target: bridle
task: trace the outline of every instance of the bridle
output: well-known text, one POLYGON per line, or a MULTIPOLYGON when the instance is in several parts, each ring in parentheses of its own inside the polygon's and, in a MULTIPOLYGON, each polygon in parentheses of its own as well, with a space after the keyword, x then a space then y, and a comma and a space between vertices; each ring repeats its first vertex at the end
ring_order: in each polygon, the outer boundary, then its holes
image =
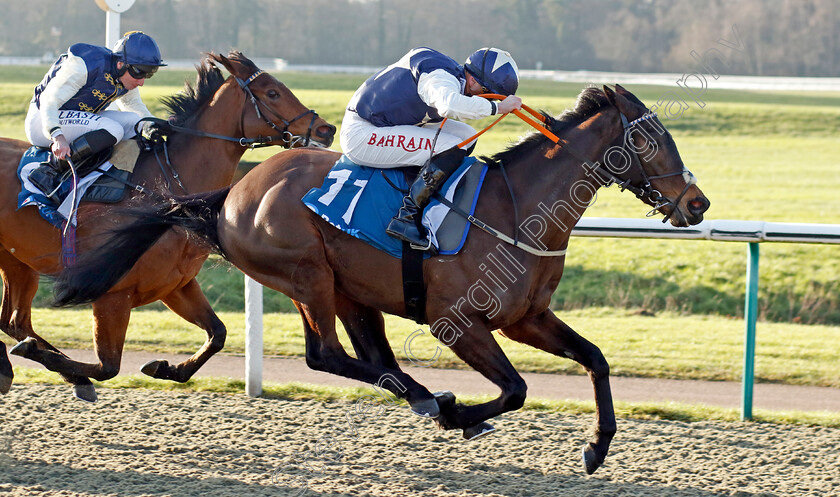
POLYGON ((675 212, 679 203, 692 185, 698 183, 695 177, 683 164, 683 170, 660 175, 648 176, 632 136, 635 127, 657 117, 656 113, 648 110, 644 115, 630 122, 621 110, 619 114, 624 131, 621 148, 631 159, 631 167, 636 169, 641 180, 638 185, 633 185, 629 178, 623 180, 606 169, 597 167, 601 164, 596 162, 595 169, 599 175, 606 175, 608 180, 603 183, 608 186, 614 183, 618 185, 622 191, 628 190, 643 201, 654 207, 647 213, 647 217, 653 216, 663 208, 669 206, 673 207, 661 222, 666 223, 675 212), (652 186, 651 181, 681 175, 685 182, 685 186, 679 195, 673 201, 664 196, 652 186), (629 152, 627 149, 628 143, 633 148, 629 152))
MULTIPOLYGON (((314 110, 310 109, 288 121, 270 108, 253 93, 249 86, 257 77, 263 74, 264 70, 259 70, 245 80, 234 76, 235 80, 248 97, 254 107, 257 117, 262 119, 269 126, 280 134, 274 136, 251 138, 242 137, 238 141, 244 147, 257 148, 267 146, 276 141, 281 141, 283 148, 291 148, 299 144, 302 139, 304 148, 309 145, 313 127, 318 115, 314 110), (312 116, 305 136, 294 135, 287 129, 296 121, 303 118, 308 115, 312 116), (271 115, 285 125, 280 129, 265 113, 271 115), (260 106, 264 107, 264 112, 260 112, 260 106)), ((244 120, 245 112, 244 107, 240 119, 240 128, 244 131, 244 120)))
POLYGON ((177 132, 194 136, 218 139, 237 143, 242 146, 254 149, 273 145, 278 142, 281 147, 289 149, 299 145, 305 147, 318 142, 311 142, 312 129, 318 116, 314 110, 310 109, 295 117, 290 120, 285 119, 270 108, 255 95, 249 86, 258 76, 264 74, 264 70, 259 70, 245 80, 234 76, 236 82, 250 100, 258 118, 262 119, 269 127, 278 132, 278 135, 270 136, 261 136, 250 138, 244 136, 244 122, 247 106, 243 107, 240 117, 240 126, 243 136, 239 138, 206 132, 172 124, 157 118, 143 118, 135 126, 135 130, 139 136, 139 126, 144 121, 149 121, 161 123, 167 128, 177 132), (311 114, 310 123, 304 136, 293 134, 287 130, 293 123, 311 114), (271 114, 274 118, 283 123, 282 129, 265 114, 271 114), (260 112, 260 106, 265 110, 260 112))
MULTIPOLYGON (((255 95, 249 86, 256 78, 263 74, 264 70, 259 70, 244 80, 235 76, 236 82, 250 100, 258 118, 262 119, 269 127, 278 132, 278 135, 249 138, 244 135, 244 120, 248 106, 243 106, 242 112, 240 116, 240 126, 243 136, 239 138, 201 131, 194 129, 176 125, 155 117, 142 118, 135 125, 135 132, 138 137, 143 137, 140 129, 143 122, 148 121, 160 124, 165 128, 180 133, 194 136, 217 139, 237 143, 241 146, 254 149, 273 145, 278 142, 283 148, 290 149, 297 145, 308 146, 312 143, 321 146, 316 142, 310 142, 313 127, 318 115, 314 110, 310 109, 290 120, 285 119, 270 108, 255 95), (305 136, 295 135, 287 130, 296 121, 308 115, 312 116, 305 136), (270 114, 284 124, 282 129, 265 114, 270 114), (264 110, 260 111, 261 105, 264 110)), ((167 142, 161 138, 146 144, 146 148, 152 150, 161 169, 167 189, 170 189, 169 174, 182 190, 187 191, 169 158, 167 142), (158 148, 153 145, 162 143, 164 161, 158 156, 158 148), (168 174, 163 163, 170 169, 168 174)))

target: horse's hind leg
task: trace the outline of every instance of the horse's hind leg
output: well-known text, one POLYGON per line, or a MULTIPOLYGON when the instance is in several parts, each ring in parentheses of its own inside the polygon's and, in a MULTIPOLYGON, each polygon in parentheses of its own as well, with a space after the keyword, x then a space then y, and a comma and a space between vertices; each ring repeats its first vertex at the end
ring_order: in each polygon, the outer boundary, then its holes
MULTIPOLYGON (((39 279, 38 274, 27 266, 20 262, 4 249, 0 249, 0 276, 3 282, 3 290, 0 299, 0 329, 11 337, 20 342, 28 338, 34 339, 37 343, 37 347, 51 350, 61 355, 60 351, 34 332, 31 321, 32 302, 38 289, 39 279)), ((13 377, 11 366, 3 344, 3 351, 0 357, 0 393, 6 393, 10 387, 13 377)), ((61 374, 67 382, 77 386, 85 386, 92 385, 88 378, 80 376, 61 374)))
MULTIPOLYGON (((56 351, 41 349, 34 345, 34 341, 26 340, 15 347, 20 356, 42 363, 46 368, 59 374, 81 376, 102 381, 113 378, 119 371, 126 330, 128 325, 132 304, 131 296, 127 291, 107 294, 93 303, 94 326, 93 330, 94 350, 99 362, 94 364, 75 361, 56 351)), ((80 399, 93 402, 97 399, 92 386, 86 387, 76 386, 76 394, 80 399)))
POLYGON ((405 398, 411 406, 411 411, 422 417, 433 418, 439 415, 439 408, 433 395, 425 388, 404 372, 353 358, 346 353, 338 340, 335 328, 335 315, 334 302, 331 298, 316 307, 294 301, 302 317, 306 344, 306 360, 309 367, 315 370, 323 371, 375 385, 378 389, 386 389, 392 392, 395 396, 405 398))
POLYGON ((189 322, 205 330, 207 334, 207 339, 200 349, 186 361, 176 365, 171 365, 165 360, 154 360, 144 365, 141 369, 143 373, 156 378, 184 382, 188 381, 207 361, 211 357, 223 348, 226 337, 226 329, 224 325, 212 309, 196 280, 192 279, 188 284, 166 296, 162 301, 171 310, 189 322))
POLYGON ((610 443, 616 431, 616 424, 609 380, 609 366, 600 349, 582 337, 559 319, 549 309, 541 314, 518 322, 502 330, 502 334, 510 339, 530 345, 562 357, 568 357, 582 365, 586 370, 594 386, 597 422, 596 439, 584 446, 583 458, 586 472, 591 475, 603 462, 607 454, 610 443))
POLYGON ((357 358, 366 362, 391 369, 400 370, 399 366, 385 334, 384 320, 381 311, 354 301, 340 293, 336 293, 336 312, 344 327, 350 339, 357 358))
POLYGON ((11 363, 8 356, 5 343, 0 341, 0 394, 4 394, 8 393, 11 387, 14 375, 11 363))

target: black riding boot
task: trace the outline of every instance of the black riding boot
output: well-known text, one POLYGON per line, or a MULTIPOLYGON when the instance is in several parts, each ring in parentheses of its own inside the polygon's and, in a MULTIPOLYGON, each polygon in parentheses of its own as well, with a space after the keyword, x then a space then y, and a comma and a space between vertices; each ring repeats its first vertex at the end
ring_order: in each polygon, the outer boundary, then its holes
MULTIPOLYGON (((70 143, 71 154, 69 158, 77 169, 77 173, 81 178, 93 170, 85 162, 96 154, 116 144, 117 139, 106 130, 95 130, 82 135, 70 143)), ((65 160, 59 160, 53 156, 53 161, 41 164, 30 173, 29 181, 49 197, 53 196, 62 182, 69 176, 69 163, 65 160)))
POLYGON ((386 233, 401 240, 409 242, 416 248, 426 250, 431 249, 431 244, 421 225, 421 214, 423 209, 429 202, 431 197, 453 172, 457 169, 468 154, 465 150, 455 147, 433 157, 431 161, 421 169, 417 177, 410 188, 409 194, 404 197, 402 206, 397 214, 391 221, 386 229, 386 233))

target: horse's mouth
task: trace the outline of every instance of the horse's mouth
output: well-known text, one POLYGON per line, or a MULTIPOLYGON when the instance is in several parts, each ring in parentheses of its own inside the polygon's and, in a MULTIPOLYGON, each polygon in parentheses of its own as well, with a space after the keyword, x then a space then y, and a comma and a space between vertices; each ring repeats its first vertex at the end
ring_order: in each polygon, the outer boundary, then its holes
POLYGON ((332 140, 329 141, 329 143, 324 143, 317 141, 313 140, 310 140, 309 145, 308 143, 307 147, 312 148, 327 148, 332 144, 332 140))

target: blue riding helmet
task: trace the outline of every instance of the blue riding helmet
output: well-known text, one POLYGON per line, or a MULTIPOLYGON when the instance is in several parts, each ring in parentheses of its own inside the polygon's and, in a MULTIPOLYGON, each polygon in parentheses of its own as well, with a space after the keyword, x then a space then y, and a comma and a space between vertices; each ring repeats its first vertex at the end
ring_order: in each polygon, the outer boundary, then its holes
POLYGON ((508 52, 495 48, 482 48, 471 55, 465 63, 464 67, 483 87, 493 93, 505 95, 513 95, 518 88, 519 80, 519 73, 517 65, 508 52))
POLYGON ((115 45, 113 51, 119 60, 126 64, 126 69, 133 78, 144 78, 151 77, 157 70, 161 66, 166 66, 162 59, 158 45, 150 36, 140 31, 134 31, 125 34, 115 45))

